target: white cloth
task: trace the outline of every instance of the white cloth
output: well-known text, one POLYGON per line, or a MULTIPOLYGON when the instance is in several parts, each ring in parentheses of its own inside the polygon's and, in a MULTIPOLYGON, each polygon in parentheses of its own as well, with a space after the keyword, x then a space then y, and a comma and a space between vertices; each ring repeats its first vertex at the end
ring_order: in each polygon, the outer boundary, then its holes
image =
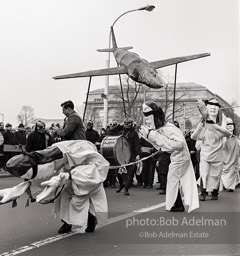
POLYGON ((221 175, 223 167, 223 138, 231 135, 231 133, 227 130, 214 123, 207 123, 206 122, 204 126, 203 123, 199 123, 196 129, 191 136, 192 139, 202 141, 201 145, 200 158, 200 176, 198 182, 199 186, 202 179, 203 184, 203 188, 210 192, 214 189, 218 189, 220 182, 221 175))
MULTIPOLYGON (((40 197, 44 199, 54 198, 55 194, 49 196, 43 197, 45 187, 41 185, 42 182, 47 181, 53 177, 58 175, 63 172, 70 173, 71 180, 65 180, 65 185, 58 198, 54 202, 54 213, 69 224, 76 225, 82 227, 87 225, 88 211, 97 217, 99 226, 107 223, 107 216, 108 208, 106 195, 102 185, 107 176, 109 168, 109 163, 102 155, 98 153, 95 145, 88 141, 84 140, 75 140, 73 141, 64 141, 53 144, 51 147, 57 147, 63 152, 63 158, 46 164, 38 165, 38 172, 35 178, 30 181, 31 185, 30 186, 32 198, 35 198, 42 193, 40 197)), ((14 194, 12 197, 19 194, 19 191, 22 193, 26 191, 27 187, 24 191, 18 186, 16 188, 20 191, 13 190, 14 194)), ((30 168, 23 178, 30 178, 32 171, 30 168)), ((0 199, 4 196, 0 195, 0 199)))
POLYGON ((169 166, 169 170, 167 179, 166 200, 166 210, 170 210, 174 204, 176 200, 179 188, 181 188, 184 198, 184 204, 189 206, 188 213, 199 207, 199 201, 196 181, 194 171, 190 157, 189 151, 184 137, 180 129, 172 124, 168 123, 159 129, 151 131, 149 135, 148 139, 155 148, 159 150, 161 148, 162 151, 166 151, 171 153, 171 162, 169 166))
POLYGON ((228 138, 227 138, 224 144, 224 150, 223 148, 224 158, 224 164, 221 179, 221 187, 223 186, 227 189, 231 189, 235 190, 235 188, 239 181, 239 165, 238 160, 239 162, 240 149, 239 140, 235 137, 230 137, 228 138))
POLYGON ((91 142, 85 141, 81 141, 78 143, 71 140, 67 146, 67 142, 61 142, 56 145, 64 154, 64 158, 71 171, 72 181, 68 181, 60 195, 54 203, 54 213, 69 224, 76 225, 82 227, 87 225, 88 210, 97 217, 99 225, 104 225, 107 221, 107 216, 108 208, 106 195, 102 185, 108 174, 109 164, 97 151, 96 147, 91 142))

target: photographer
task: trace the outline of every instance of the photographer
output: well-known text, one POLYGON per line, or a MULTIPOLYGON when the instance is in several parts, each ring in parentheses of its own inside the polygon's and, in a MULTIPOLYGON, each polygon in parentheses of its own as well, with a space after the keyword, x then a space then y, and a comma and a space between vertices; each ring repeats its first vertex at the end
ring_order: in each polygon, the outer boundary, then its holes
POLYGON ((39 120, 40 121, 37 121, 35 126, 35 130, 30 133, 27 138, 26 143, 26 151, 29 152, 38 150, 42 150, 52 145, 54 141, 53 140, 49 133, 45 130, 45 123, 39 120))

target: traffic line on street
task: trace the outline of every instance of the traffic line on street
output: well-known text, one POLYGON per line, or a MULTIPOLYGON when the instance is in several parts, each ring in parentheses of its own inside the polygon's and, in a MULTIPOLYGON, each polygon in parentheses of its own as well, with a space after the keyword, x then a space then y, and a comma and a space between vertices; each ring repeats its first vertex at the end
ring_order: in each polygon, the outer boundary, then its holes
MULTIPOLYGON (((132 211, 134 212, 127 213, 114 217, 108 219, 108 223, 105 225, 104 226, 112 224, 116 222, 121 221, 128 218, 135 216, 142 213, 151 211, 165 206, 166 205, 165 201, 164 203, 162 203, 155 205, 144 208, 138 210, 132 211)), ((102 226, 97 227, 99 228, 102 226)))
MULTIPOLYGON (((80 232, 71 232, 71 233, 59 235, 38 241, 22 247, 20 247, 14 250, 0 254, 0 256, 13 256, 18 255, 27 251, 38 248, 45 245, 58 241, 62 239, 70 237, 75 235, 79 233, 80 232)), ((165 203, 166 202, 151 206, 136 210, 132 212, 124 214, 114 217, 108 219, 108 223, 105 225, 97 227, 96 229, 100 228, 104 226, 110 225, 119 221, 121 221, 130 217, 132 217, 142 213, 154 210, 165 206, 167 204, 165 203)))
POLYGON ((12 256, 17 255, 30 250, 38 248, 44 245, 49 244, 56 241, 60 240, 64 238, 69 237, 77 233, 70 233, 68 234, 58 235, 54 237, 50 237, 46 239, 45 239, 32 243, 29 245, 18 248, 9 252, 7 252, 0 254, 0 256, 12 256))

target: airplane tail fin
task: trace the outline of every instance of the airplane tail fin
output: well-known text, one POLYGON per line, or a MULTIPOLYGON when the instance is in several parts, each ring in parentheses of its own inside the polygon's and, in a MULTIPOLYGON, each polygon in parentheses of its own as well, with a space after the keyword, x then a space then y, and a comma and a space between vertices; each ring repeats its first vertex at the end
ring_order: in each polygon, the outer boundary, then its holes
MULTIPOLYGON (((101 52, 112 52, 117 48, 108 48, 104 49, 99 49, 96 51, 101 52)), ((129 46, 131 47, 119 47, 119 49, 130 50, 128 49, 133 49, 133 47, 129 46)))
POLYGON ((112 25, 111 28, 112 42, 113 48, 117 48, 117 44, 114 31, 112 25))
POLYGON ((117 48, 127 50, 134 48, 132 47, 118 47, 116 41, 115 35, 114 32, 113 27, 111 27, 112 43, 112 48, 103 49, 99 49, 96 51, 101 52, 115 52, 113 51, 117 48))

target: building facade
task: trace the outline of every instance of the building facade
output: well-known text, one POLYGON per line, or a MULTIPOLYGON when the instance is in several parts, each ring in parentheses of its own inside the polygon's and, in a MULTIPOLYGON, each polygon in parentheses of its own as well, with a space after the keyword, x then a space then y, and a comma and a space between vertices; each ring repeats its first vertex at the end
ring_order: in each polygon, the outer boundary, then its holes
MULTIPOLYGON (((120 90, 119 86, 109 86, 108 105, 108 124, 114 120, 115 120, 119 123, 123 122, 125 117, 130 117, 139 124, 143 123, 142 109, 142 103, 146 100, 152 100, 158 103, 162 107, 165 112, 166 118, 169 121, 177 120, 179 122, 181 130, 184 131, 188 130, 197 125, 201 117, 200 113, 197 106, 197 100, 199 99, 206 100, 212 97, 217 97, 222 107, 226 109, 222 111, 229 117, 234 118, 234 112, 230 104, 218 95, 214 94, 204 86, 194 83, 177 83, 175 94, 175 106, 173 106, 174 92, 173 84, 170 84, 163 88, 157 89, 153 89, 140 85, 123 86, 123 91, 120 90), (124 106, 123 103, 123 99, 122 95, 124 95, 124 106), (174 109, 174 117, 173 114, 173 107, 174 109)), ((104 92, 104 88, 100 89, 89 92, 88 104, 87 102, 86 120, 93 120, 95 128, 98 130, 102 128, 103 124, 103 100, 102 95, 104 92)))

